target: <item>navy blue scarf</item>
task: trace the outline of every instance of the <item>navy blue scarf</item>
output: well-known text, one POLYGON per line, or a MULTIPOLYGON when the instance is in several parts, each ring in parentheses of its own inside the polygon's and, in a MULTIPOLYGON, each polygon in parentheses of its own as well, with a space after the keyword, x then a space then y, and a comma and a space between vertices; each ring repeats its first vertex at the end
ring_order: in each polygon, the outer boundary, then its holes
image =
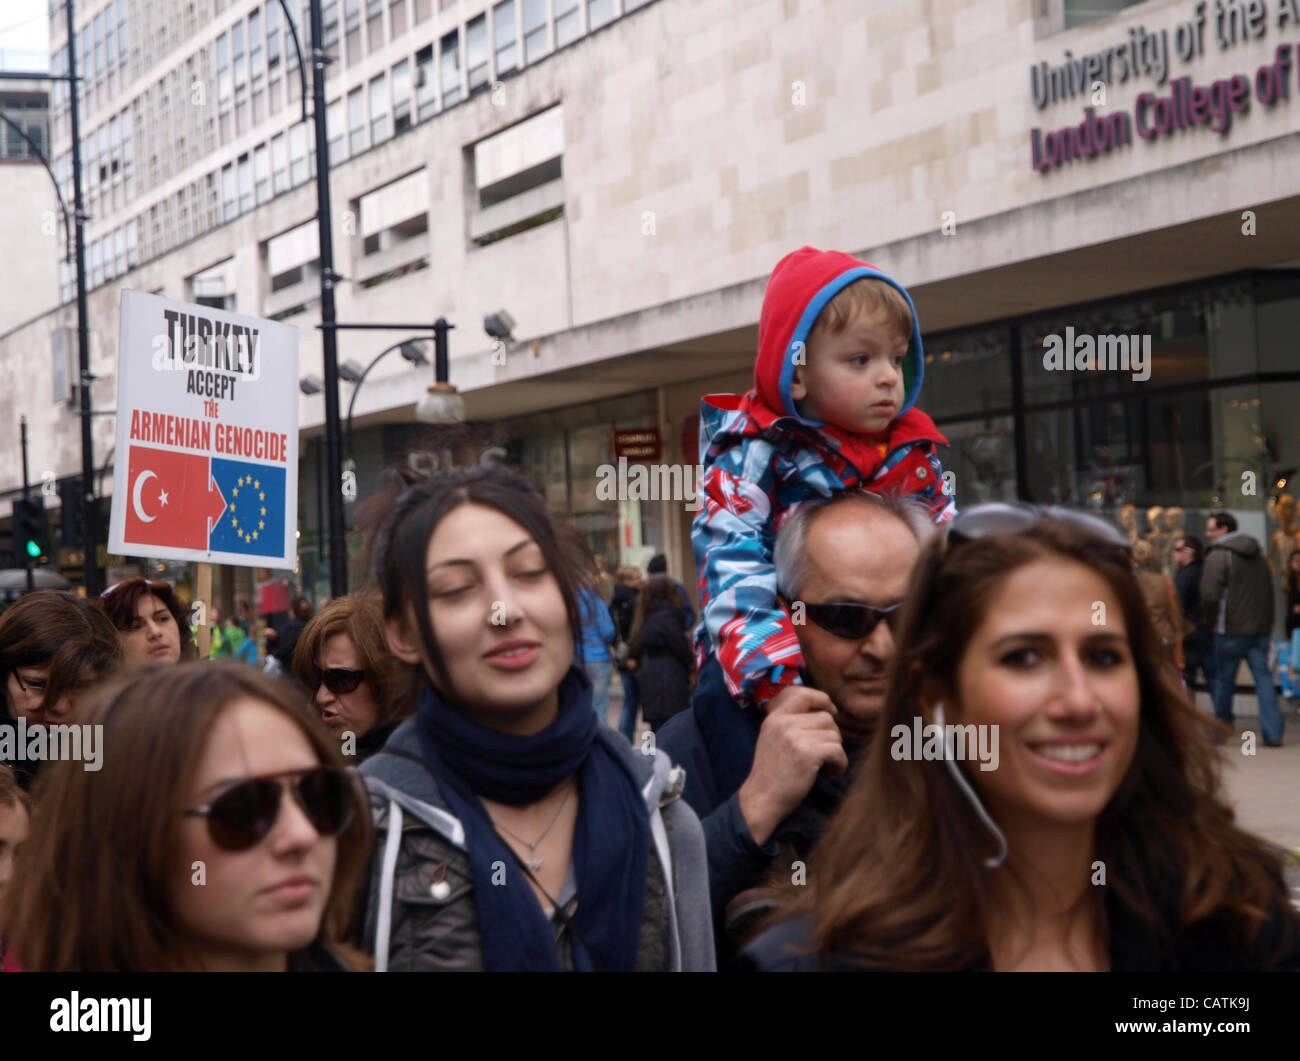
POLYGON ((580 668, 573 667, 560 684, 558 717, 540 733, 525 737, 492 731, 468 720, 426 683, 415 719, 422 750, 438 777, 442 794, 465 829, 485 967, 489 971, 556 971, 559 966, 553 931, 516 856, 495 830, 478 795, 513 806, 527 806, 551 792, 564 778, 576 773, 580 800, 572 853, 578 898, 572 941, 574 967, 579 971, 634 971, 643 915, 650 830, 648 810, 638 784, 611 731, 598 725, 591 705, 591 684, 580 668))

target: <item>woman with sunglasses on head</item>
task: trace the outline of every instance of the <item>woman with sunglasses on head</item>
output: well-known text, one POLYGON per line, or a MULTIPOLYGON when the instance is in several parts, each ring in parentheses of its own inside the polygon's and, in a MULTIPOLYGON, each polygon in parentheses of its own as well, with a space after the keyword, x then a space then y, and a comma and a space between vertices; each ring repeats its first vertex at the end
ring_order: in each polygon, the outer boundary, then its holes
MULTIPOLYGON (((16 748, 22 729, 18 720, 25 720, 25 726, 68 723, 77 715, 78 705, 92 687, 111 673, 122 662, 123 650, 116 630, 98 606, 67 591, 42 590, 24 595, 0 616, 0 680, 4 694, 0 700, 0 730, 9 730, 16 748)), ((17 758, 7 760, 24 788, 29 788, 39 769, 41 761, 17 758)))
POLYGON ((675 714, 689 706, 691 682, 694 671, 694 660, 685 632, 685 615, 676 586, 666 575, 654 575, 645 582, 638 596, 628 652, 629 660, 634 660, 642 716, 647 726, 655 732, 675 714))
POLYGON ((347 968, 336 946, 351 914, 354 889, 370 850, 371 834, 360 792, 328 733, 285 685, 242 665, 224 663, 147 668, 101 691, 87 710, 85 720, 103 726, 103 766, 92 772, 75 762, 57 762, 43 779, 22 875, 0 909, 11 958, 26 970, 69 972, 172 971, 341 971, 347 968))
POLYGON ((401 662, 388 650, 380 602, 370 597, 357 595, 336 599, 311 618, 298 639, 293 658, 294 675, 312 694, 311 704, 340 743, 344 755, 359 764, 380 749, 398 723, 414 710, 400 685, 401 662))
POLYGON ((1108 523, 1077 513, 995 503, 968 509, 922 554, 904 605, 881 727, 829 832, 813 852, 804 888, 791 888, 782 917, 746 949, 747 960, 760 969, 1231 971, 1300 968, 1300 916, 1290 906, 1279 852, 1237 827, 1218 781, 1218 761, 1203 719, 1177 685, 1132 574, 1127 541, 1108 523))
POLYGON ((712 969, 714 965, 704 842, 697 818, 678 797, 681 779, 661 752, 637 750, 594 716, 591 683, 574 656, 581 634, 577 548, 559 533, 539 492, 519 473, 494 464, 444 472, 381 497, 376 509, 384 514, 370 548, 383 597, 389 647, 407 666, 418 710, 361 769, 370 789, 378 833, 364 933, 380 970, 603 971, 712 969))
POLYGON ((188 610, 169 582, 135 577, 118 582, 103 592, 99 603, 119 633, 126 658, 139 661, 174 663, 198 657, 189 622, 188 610))

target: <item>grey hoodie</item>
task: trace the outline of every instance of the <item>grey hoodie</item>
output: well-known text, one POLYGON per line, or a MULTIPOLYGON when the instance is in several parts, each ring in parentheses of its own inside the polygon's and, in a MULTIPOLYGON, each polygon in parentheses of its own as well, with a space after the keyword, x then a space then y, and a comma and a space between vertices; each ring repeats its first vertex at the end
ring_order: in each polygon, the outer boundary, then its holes
POLYGON ((1213 632, 1232 637, 1251 637, 1266 636, 1271 632, 1274 613, 1273 578, 1258 542, 1243 532, 1237 530, 1222 537, 1210 545, 1206 551, 1200 585, 1200 597, 1206 626, 1213 632))
MULTIPOLYGON (((384 748, 361 765, 376 825, 376 845, 364 923, 364 942, 376 958, 376 972, 393 967, 481 970, 477 917, 463 826, 450 810, 432 774, 419 763, 387 751, 391 748, 422 756, 414 720, 407 720, 394 731, 384 748), (445 886, 430 888, 431 870, 445 886)), ((650 811, 652 856, 647 885, 647 910, 662 908, 666 943, 665 966, 675 971, 714 971, 715 957, 704 834, 696 815, 680 797, 685 776, 662 751, 642 752, 616 734, 650 811)), ((565 908, 577 891, 572 872, 557 900, 565 908)), ((654 925, 643 926, 643 943, 656 934, 654 925)))

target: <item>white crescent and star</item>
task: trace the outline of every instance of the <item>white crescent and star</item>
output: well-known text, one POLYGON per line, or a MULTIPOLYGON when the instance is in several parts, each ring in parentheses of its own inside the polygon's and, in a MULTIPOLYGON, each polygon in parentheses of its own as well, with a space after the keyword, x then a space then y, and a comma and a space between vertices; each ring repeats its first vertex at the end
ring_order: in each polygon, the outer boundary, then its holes
POLYGON ((144 485, 150 478, 156 478, 156 473, 146 470, 139 475, 135 482, 132 494, 133 507, 138 518, 143 522, 148 523, 154 521, 157 516, 150 516, 145 513, 142 505, 141 494, 144 485))

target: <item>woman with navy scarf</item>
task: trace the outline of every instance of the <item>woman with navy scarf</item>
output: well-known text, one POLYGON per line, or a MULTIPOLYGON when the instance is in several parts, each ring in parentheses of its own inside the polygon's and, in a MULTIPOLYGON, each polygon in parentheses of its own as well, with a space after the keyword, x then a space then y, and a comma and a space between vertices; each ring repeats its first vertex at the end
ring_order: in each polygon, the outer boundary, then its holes
POLYGON ((714 961, 705 851, 701 825, 680 797, 684 777, 661 752, 636 750, 616 731, 596 723, 589 679, 572 661, 580 630, 578 553, 563 543, 540 495, 519 473, 489 464, 414 482, 377 509, 386 513, 370 544, 383 599, 388 640, 418 689, 418 710, 363 767, 378 832, 362 935, 380 970, 596 971, 712 970, 714 961))

